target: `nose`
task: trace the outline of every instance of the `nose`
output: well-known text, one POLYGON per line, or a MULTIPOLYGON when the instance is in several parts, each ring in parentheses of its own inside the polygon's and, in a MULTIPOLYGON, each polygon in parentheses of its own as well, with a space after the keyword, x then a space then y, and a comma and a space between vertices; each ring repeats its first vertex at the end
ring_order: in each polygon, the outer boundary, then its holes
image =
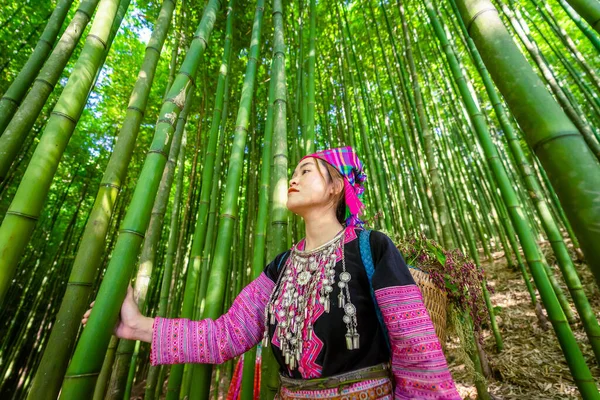
POLYGON ((290 179, 289 183, 289 187, 291 187, 295 185, 297 185, 298 178, 296 177, 292 177, 294 178, 290 179))

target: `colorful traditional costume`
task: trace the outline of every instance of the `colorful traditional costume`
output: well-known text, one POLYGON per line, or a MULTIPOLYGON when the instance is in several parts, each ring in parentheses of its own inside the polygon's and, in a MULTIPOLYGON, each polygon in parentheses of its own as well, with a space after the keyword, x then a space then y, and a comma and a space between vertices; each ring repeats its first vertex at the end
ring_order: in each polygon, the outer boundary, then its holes
POLYGON ((361 208, 362 183, 366 178, 359 160, 349 146, 317 153, 309 156, 323 159, 338 169, 345 179, 347 214, 346 227, 332 241, 305 253, 303 240, 286 252, 280 254, 267 266, 262 274, 242 290, 227 313, 216 320, 191 321, 187 319, 155 318, 151 354, 151 364, 202 363, 218 364, 244 353, 264 338, 269 342, 280 365, 282 386, 278 398, 286 399, 460 399, 448 369, 443 352, 419 290, 398 250, 384 233, 373 231, 369 239, 375 271, 370 284, 360 253, 358 237, 362 223, 358 218, 361 208), (371 285, 385 325, 381 324, 376 314, 371 285))

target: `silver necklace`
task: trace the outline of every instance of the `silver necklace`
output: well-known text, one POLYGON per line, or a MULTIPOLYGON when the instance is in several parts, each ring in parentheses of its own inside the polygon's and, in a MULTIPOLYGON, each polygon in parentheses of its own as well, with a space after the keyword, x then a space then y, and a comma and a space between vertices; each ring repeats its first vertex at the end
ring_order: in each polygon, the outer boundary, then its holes
POLYGON ((317 297, 325 312, 329 313, 330 309, 329 295, 333 292, 333 286, 335 282, 335 268, 337 257, 336 250, 341 251, 342 265, 342 271, 339 276, 338 286, 340 290, 338 297, 338 307, 343 309, 345 314, 343 320, 347 328, 346 339, 347 349, 352 350, 359 348, 359 336, 357 329, 356 308, 351 302, 348 285, 351 279, 351 274, 346 271, 344 245, 345 228, 332 239, 323 245, 309 251, 298 250, 296 245, 292 246, 291 254, 286 261, 284 269, 279 275, 276 287, 269 300, 265 314, 265 332, 263 340, 263 346, 267 346, 269 342, 267 321, 272 325, 277 322, 276 332, 285 361, 286 365, 292 370, 296 368, 301 357, 304 343, 312 339, 313 331, 313 322, 316 309, 317 297))

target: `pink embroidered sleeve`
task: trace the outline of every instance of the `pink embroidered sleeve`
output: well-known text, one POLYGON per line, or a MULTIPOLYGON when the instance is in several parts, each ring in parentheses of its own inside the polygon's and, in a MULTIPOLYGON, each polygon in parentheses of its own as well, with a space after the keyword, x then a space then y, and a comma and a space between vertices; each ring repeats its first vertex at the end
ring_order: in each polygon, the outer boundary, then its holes
POLYGON ((413 284, 402 286, 392 286, 376 290, 375 295, 389 333, 392 357, 392 369, 396 385, 395 392, 395 399, 461 399, 457 391, 452 377, 448 369, 444 354, 430 318, 423 302, 421 293, 417 286, 413 284))
POLYGON ((157 317, 154 322, 153 329, 150 361, 153 366, 161 364, 198 363, 220 364, 245 352, 259 342, 264 331, 264 313, 266 304, 274 287, 275 283, 263 273, 243 289, 234 301, 228 312, 216 320, 206 319, 199 321, 192 321, 188 319, 169 319, 157 317))

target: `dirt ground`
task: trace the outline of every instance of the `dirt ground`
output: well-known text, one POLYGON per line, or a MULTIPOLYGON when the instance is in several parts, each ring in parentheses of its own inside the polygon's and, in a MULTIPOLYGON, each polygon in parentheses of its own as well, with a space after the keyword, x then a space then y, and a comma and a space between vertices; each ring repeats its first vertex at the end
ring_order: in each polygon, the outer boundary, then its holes
MULTIPOLYGON (((484 347, 488 356, 493 375, 488 384, 490 393, 497 399, 580 399, 581 397, 572 378, 552 328, 545 330, 541 329, 540 324, 532 306, 530 298, 519 270, 508 267, 502 253, 496 253, 494 257, 495 262, 484 265, 489 284, 494 290, 492 301, 495 307, 500 307, 497 314, 499 326, 504 343, 504 350, 498 354, 495 348, 495 340, 489 331, 484 332, 484 347)), ((473 381, 464 365, 458 361, 456 350, 457 338, 449 338, 447 344, 447 355, 452 373, 461 395, 466 399, 476 399, 476 392, 473 381)), ((586 265, 579 263, 576 267, 580 275, 586 293, 597 316, 600 317, 600 293, 594 279, 586 265)), ((580 322, 571 326, 597 384, 600 384, 600 369, 596 363, 580 322)), ((554 270, 558 279, 562 280, 559 269, 555 265, 554 270)), ((565 286, 564 291, 569 295, 565 286)))

